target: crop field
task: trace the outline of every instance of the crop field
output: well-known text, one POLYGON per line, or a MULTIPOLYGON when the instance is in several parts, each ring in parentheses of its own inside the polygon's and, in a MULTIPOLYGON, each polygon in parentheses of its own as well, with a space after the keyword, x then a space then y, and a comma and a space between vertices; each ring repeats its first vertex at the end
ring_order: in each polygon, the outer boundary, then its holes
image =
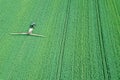
POLYGON ((120 80, 120 0, 0 0, 0 80, 120 80), (27 32, 32 21, 33 22, 37 23, 33 32, 39 34, 46 36, 47 37, 38 37, 26 35, 12 35, 9 33, 20 32, 27 32))

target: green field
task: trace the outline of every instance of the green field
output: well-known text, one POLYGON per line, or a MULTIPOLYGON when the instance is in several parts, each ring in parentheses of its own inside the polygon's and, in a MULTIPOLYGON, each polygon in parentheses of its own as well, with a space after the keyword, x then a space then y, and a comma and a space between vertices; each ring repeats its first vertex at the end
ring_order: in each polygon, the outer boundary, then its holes
POLYGON ((0 80, 120 80, 120 0, 0 0, 0 80), (28 31, 29 25, 33 22, 37 23, 36 24, 35 30, 32 32, 36 33, 41 34, 46 36, 46 38, 41 37, 37 37, 25 35, 10 35, 10 33, 17 32, 24 32, 28 31))

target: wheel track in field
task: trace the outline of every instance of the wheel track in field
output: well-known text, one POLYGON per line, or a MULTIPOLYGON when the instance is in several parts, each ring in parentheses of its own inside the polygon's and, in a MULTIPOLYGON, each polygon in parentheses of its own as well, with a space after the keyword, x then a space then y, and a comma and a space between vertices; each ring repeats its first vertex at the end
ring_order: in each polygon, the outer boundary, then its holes
POLYGON ((62 65, 64 53, 66 40, 67 29, 68 27, 68 23, 70 11, 71 0, 68 0, 66 10, 66 14, 65 18, 63 31, 61 44, 60 47, 60 51, 59 55, 58 59, 59 57, 58 61, 58 65, 57 69, 56 80, 60 80, 61 76, 62 69, 62 65))
POLYGON ((111 80, 111 76, 108 65, 106 56, 105 51, 105 46, 104 41, 103 30, 101 18, 100 9, 99 0, 95 0, 96 6, 95 5, 96 9, 97 23, 98 30, 98 34, 100 49, 100 56, 101 54, 100 58, 101 57, 103 69, 101 70, 103 70, 104 80, 111 80))
MULTIPOLYGON (((111 32, 109 34, 111 38, 111 40, 110 38, 111 42, 112 46, 111 46, 113 49, 113 53, 114 57, 112 58, 116 59, 111 61, 114 61, 115 65, 114 64, 115 68, 114 71, 116 72, 117 78, 115 79, 120 79, 119 74, 119 70, 118 72, 119 68, 119 60, 118 56, 119 58, 118 54, 119 56, 119 51, 117 45, 116 46, 117 42, 119 42, 120 37, 119 33, 120 35, 119 28, 119 23, 120 19, 118 10, 116 4, 115 6, 115 2, 111 0, 109 1, 110 0, 106 0, 106 7, 110 13, 110 16, 109 18, 108 16, 108 21, 110 25, 108 26, 112 28, 109 28, 109 32, 111 32), (116 32, 114 32, 114 31, 116 27, 116 32), (111 17, 114 19, 112 20, 111 21, 111 17), (118 35, 118 40, 117 38, 118 35), (111 15, 113 15, 112 17, 111 15)), ((113 74, 112 72, 111 74, 113 74)))

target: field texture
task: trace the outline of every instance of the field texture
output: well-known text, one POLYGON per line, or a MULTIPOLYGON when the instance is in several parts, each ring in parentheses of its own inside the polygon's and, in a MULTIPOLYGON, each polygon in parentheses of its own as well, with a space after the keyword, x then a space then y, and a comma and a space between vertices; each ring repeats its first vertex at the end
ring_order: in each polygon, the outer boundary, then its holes
POLYGON ((0 0, 0 80, 120 80, 120 0, 0 0), (29 26, 33 22, 35 22, 37 26, 35 28, 34 33, 42 34, 46 36, 46 38, 23 35, 10 35, 10 33, 17 32, 25 32, 28 30, 29 26))

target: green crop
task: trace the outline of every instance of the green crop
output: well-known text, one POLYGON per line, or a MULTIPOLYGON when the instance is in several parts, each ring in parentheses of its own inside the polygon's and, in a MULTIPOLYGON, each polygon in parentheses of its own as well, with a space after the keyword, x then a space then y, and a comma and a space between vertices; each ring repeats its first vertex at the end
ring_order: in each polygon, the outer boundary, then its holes
POLYGON ((120 4, 120 0, 0 0, 0 80, 120 80, 120 4), (41 37, 37 37, 26 35, 12 35, 9 33, 20 32, 28 32, 29 26, 32 22, 36 22, 36 26, 33 32, 34 33, 42 34, 46 36, 45 38, 41 37))

